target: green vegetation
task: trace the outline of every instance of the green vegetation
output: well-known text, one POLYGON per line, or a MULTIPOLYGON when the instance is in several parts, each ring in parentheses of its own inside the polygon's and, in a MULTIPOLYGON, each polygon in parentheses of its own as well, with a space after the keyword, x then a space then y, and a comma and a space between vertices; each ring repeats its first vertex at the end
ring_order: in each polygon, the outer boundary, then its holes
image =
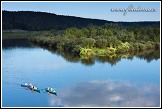
MULTIPOLYGON (((134 55, 140 58, 145 58, 149 61, 153 59, 152 55, 156 56, 155 60, 159 58, 160 40, 160 21, 154 22, 115 22, 103 20, 95 19, 91 19, 72 16, 66 16, 43 12, 23 11, 2 11, 2 28, 3 30, 2 35, 2 39, 6 39, 8 40, 3 40, 3 45, 8 45, 9 42, 12 46, 14 45, 13 41, 17 43, 16 41, 20 39, 23 40, 29 38, 33 45, 38 45, 61 55, 66 59, 75 62, 80 61, 83 63, 90 65, 94 63, 94 58, 98 60, 103 62, 107 61, 114 64, 122 58, 132 59, 133 55, 134 55), (8 39, 13 39, 13 40, 9 41, 8 39)), ((24 45, 22 40, 22 45, 26 46, 26 44, 24 45)))
POLYGON ((35 33, 39 33, 39 31, 30 31, 22 30, 14 29, 12 30, 3 30, 2 33, 2 39, 22 39, 27 38, 31 36, 37 34, 35 33))
MULTIPOLYGON (((126 26, 119 25, 118 23, 111 23, 107 24, 106 22, 106 24, 102 26, 98 26, 94 25, 91 24, 84 28, 79 29, 75 27, 67 28, 65 31, 59 32, 55 30, 41 32, 30 37, 30 41, 31 41, 40 45, 48 46, 58 50, 58 51, 63 52, 69 52, 73 55, 75 56, 79 56, 84 59, 97 56, 108 56, 113 57, 123 53, 136 52, 138 52, 148 50, 152 50, 159 49, 160 47, 160 29, 159 25, 155 24, 144 26, 146 25, 138 25, 138 24, 126 26)), ((123 57, 127 57, 126 55, 123 57)))

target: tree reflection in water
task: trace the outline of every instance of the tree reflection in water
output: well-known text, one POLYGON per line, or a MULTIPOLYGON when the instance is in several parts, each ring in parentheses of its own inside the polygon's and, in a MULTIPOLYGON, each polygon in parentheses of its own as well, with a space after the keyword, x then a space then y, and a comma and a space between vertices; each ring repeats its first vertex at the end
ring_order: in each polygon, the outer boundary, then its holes
POLYGON ((80 56, 72 54, 68 52, 65 52, 57 50, 54 48, 48 46, 37 44, 31 42, 26 39, 10 39, 8 40, 3 40, 2 42, 3 48, 14 47, 36 47, 38 46, 44 48, 42 49, 46 49, 53 53, 60 55, 66 60, 70 62, 77 63, 75 62, 80 62, 85 65, 91 66, 91 65, 95 64, 95 60, 96 61, 104 63, 107 62, 111 64, 112 66, 119 62, 122 58, 124 58, 132 60, 134 56, 135 57, 139 57, 138 58, 146 60, 147 62, 151 62, 153 60, 158 60, 160 57, 160 49, 156 50, 150 49, 152 50, 139 51, 141 52, 137 51, 132 52, 134 51, 132 51, 128 53, 120 53, 108 56, 104 56, 90 57, 81 58, 80 56))
POLYGON ((147 50, 138 52, 136 51, 132 52, 132 51, 128 53, 123 53, 117 54, 110 56, 101 56, 93 57, 79 58, 81 57, 68 53, 70 52, 65 52, 59 51, 51 47, 44 46, 36 44, 33 44, 33 46, 38 46, 44 48, 42 49, 46 49, 53 53, 60 55, 66 60, 70 62, 77 63, 75 62, 80 62, 85 65, 91 66, 91 65, 95 64, 95 60, 96 61, 104 63, 107 62, 112 65, 112 66, 116 64, 123 58, 125 58, 131 60, 132 60, 134 56, 135 57, 146 60, 147 62, 151 62, 153 60, 158 60, 160 57, 160 52, 159 48, 158 50, 147 50))

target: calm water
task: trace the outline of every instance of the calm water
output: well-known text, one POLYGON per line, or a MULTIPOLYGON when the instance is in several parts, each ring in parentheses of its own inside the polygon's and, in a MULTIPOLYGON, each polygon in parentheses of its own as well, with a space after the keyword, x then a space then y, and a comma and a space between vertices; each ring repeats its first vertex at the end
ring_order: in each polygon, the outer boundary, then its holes
POLYGON ((102 107, 127 107, 125 106, 132 107, 144 107, 149 106, 160 107, 160 59, 154 59, 149 62, 143 59, 134 56, 132 60, 123 58, 113 66, 107 62, 102 63, 96 59, 94 65, 87 65, 80 62, 72 62, 68 61, 61 56, 39 47, 30 47, 24 46, 11 46, 2 49, 2 106, 5 107, 54 107, 58 106, 73 107, 95 107, 93 106, 102 107), (26 82, 30 82, 37 86, 41 91, 40 93, 34 92, 25 88, 19 85, 26 82), (58 93, 57 97, 56 95, 47 94, 44 89, 49 86, 54 88, 58 93))

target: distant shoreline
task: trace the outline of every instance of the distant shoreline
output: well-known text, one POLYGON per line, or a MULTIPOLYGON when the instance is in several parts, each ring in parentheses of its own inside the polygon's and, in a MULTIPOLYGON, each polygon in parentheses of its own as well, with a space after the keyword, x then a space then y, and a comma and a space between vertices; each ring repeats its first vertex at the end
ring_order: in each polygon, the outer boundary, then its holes
POLYGON ((25 11, 2 11, 2 30, 7 30, 16 29, 32 31, 39 31, 55 29, 59 30, 63 30, 71 27, 82 28, 83 28, 91 24, 98 26, 101 26, 105 24, 106 23, 118 24, 123 26, 138 25, 151 25, 153 24, 160 25, 160 21, 145 21, 121 22, 110 21, 99 19, 95 19, 78 17, 74 16, 59 15, 52 13, 43 12, 25 11))

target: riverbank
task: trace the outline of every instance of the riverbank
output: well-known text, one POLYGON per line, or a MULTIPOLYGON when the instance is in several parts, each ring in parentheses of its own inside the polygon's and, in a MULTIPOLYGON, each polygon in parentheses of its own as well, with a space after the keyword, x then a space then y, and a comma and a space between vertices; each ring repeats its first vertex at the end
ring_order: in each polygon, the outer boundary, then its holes
POLYGON ((119 55, 124 53, 139 52, 150 50, 159 50, 160 48, 160 39, 159 26, 157 25, 150 25, 146 26, 140 25, 124 26, 113 24, 106 24, 102 26, 88 25, 87 27, 81 28, 72 27, 68 28, 65 30, 54 30, 56 29, 45 31, 28 31, 16 30, 3 32, 3 38, 27 38, 33 43, 53 48, 60 52, 65 53, 69 52, 72 56, 78 56, 82 58, 88 58, 98 56, 114 56, 119 55))
POLYGON ((128 54, 132 52, 140 52, 152 50, 158 50, 160 49, 160 45, 157 43, 150 42, 138 43, 131 43, 131 44, 127 42, 123 43, 122 43, 118 45, 115 47, 109 46, 111 47, 104 48, 100 49, 102 48, 82 48, 80 49, 80 53, 79 53, 81 57, 82 58, 86 58, 98 56, 103 56, 116 57, 116 56, 124 53, 128 53, 128 54))
POLYGON ((36 33, 38 34, 34 34, 34 32, 30 32, 31 37, 27 36, 27 32, 15 32, 16 33, 19 34, 24 33, 23 36, 18 37, 17 35, 12 33, 14 32, 7 32, 6 33, 10 34, 10 38, 9 36, 8 39, 3 39, 2 43, 3 47, 20 46, 28 47, 29 45, 34 47, 35 46, 43 47, 43 48, 60 55, 66 59, 68 61, 76 62, 80 61, 86 64, 92 64, 94 61, 94 59, 98 59, 100 61, 105 61, 114 64, 120 60, 122 58, 126 58, 130 59, 134 56, 143 57, 147 59, 148 60, 152 60, 152 55, 156 55, 157 59, 161 56, 159 56, 160 52, 160 44, 158 43, 148 41, 148 42, 134 42, 128 43, 130 42, 120 43, 114 47, 112 46, 114 45, 110 45, 110 47, 99 48, 95 47, 82 47, 78 45, 74 45, 78 43, 75 42, 81 42, 84 40, 80 40, 83 38, 74 38, 71 42, 64 37, 65 36, 57 35, 53 35, 53 33, 48 31, 40 31, 36 33), (62 45, 60 44, 64 44, 64 46, 62 45), (29 37, 29 42, 28 40, 29 37))
POLYGON ((69 52, 73 55, 75 56, 79 56, 83 58, 97 56, 107 56, 118 55, 124 53, 135 52, 139 52, 147 50, 153 50, 160 49, 160 29, 158 25, 147 25, 149 26, 140 25, 122 26, 117 24, 113 24, 109 23, 111 24, 106 24, 102 26, 90 25, 86 27, 82 28, 71 27, 58 33, 58 30, 54 30, 50 31, 42 32, 40 34, 34 35, 30 37, 30 41, 37 44, 51 47, 56 50, 62 52, 69 52))
MULTIPOLYGON (((64 52, 65 53, 67 52, 74 56, 78 56, 84 59, 93 57, 98 56, 106 56, 113 57, 124 53, 139 52, 147 51, 151 50, 159 50, 160 48, 160 44, 156 42, 147 41, 147 42, 142 41, 140 42, 126 42, 122 43, 122 42, 119 43, 115 46, 110 45, 110 47, 99 48, 95 47, 82 47, 81 45, 77 45, 77 43, 81 43, 83 42, 82 38, 74 39, 71 41, 70 41, 66 38, 62 36, 55 36, 53 37, 45 35, 44 37, 41 33, 41 36, 34 36, 30 38, 30 40, 31 42, 39 45, 40 46, 44 46, 52 48, 60 52, 64 52)), ((86 41, 85 39, 84 41, 86 41)))

